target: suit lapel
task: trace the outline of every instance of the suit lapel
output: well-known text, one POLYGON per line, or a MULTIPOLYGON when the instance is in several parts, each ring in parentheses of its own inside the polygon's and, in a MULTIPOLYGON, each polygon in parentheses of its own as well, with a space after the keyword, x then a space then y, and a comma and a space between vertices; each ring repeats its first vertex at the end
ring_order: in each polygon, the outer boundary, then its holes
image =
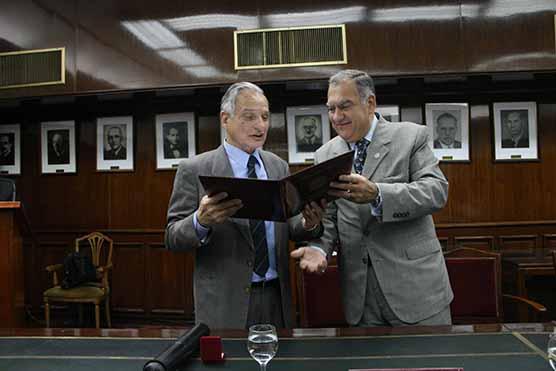
MULTIPOLYGON (((215 176, 220 176, 233 177, 234 175, 229 159, 223 146, 222 145, 216 150, 214 159, 213 164, 212 174, 215 176)), ((233 224, 240 232, 247 241, 251 249, 253 249, 253 244, 252 237, 250 232, 249 223, 249 219, 237 218, 233 218, 233 217, 229 219, 233 224)))
POLYGON ((351 151, 351 147, 350 146, 345 140, 338 136, 335 138, 337 138, 333 145, 331 149, 331 156, 330 158, 338 156, 347 152, 351 151))
MULTIPOLYGON (((389 128, 390 123, 380 117, 367 150, 367 154, 363 170, 362 175, 369 179, 372 177, 379 165, 386 156, 390 149, 391 135, 391 131, 389 128)), ((358 207, 359 215, 359 219, 361 223, 362 230, 365 230, 370 220, 374 219, 369 212, 368 205, 363 205, 366 207, 358 207)))
POLYGON ((234 176, 232 168, 229 160, 223 145, 220 145, 216 150, 214 155, 214 159, 212 162, 212 176, 219 176, 232 177, 234 176))
POLYGON ((278 180, 282 177, 280 173, 279 172, 279 167, 278 167, 276 162, 271 160, 271 158, 267 152, 261 150, 260 153, 261 158, 269 180, 278 180))
POLYGON ((389 123, 381 117, 373 134, 373 137, 367 149, 367 154, 363 170, 362 175, 370 179, 376 170, 378 166, 386 156, 390 149, 389 145, 391 141, 391 131, 388 127, 389 123))

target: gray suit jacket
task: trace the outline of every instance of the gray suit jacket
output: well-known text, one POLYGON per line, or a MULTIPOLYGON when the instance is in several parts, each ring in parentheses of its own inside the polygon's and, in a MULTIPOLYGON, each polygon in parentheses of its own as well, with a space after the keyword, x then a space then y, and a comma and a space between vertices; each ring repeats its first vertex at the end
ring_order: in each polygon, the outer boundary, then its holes
MULTIPOLYGON (((324 235, 314 243, 329 254, 338 240, 340 248, 338 262, 341 279, 342 299, 347 322, 354 325, 359 322, 363 313, 367 275, 367 261, 370 256, 378 281, 387 301, 395 314, 403 321, 414 323, 433 315, 450 303, 453 297, 441 248, 437 238, 431 214, 444 206, 447 200, 448 184, 428 143, 427 127, 411 123, 392 123, 380 118, 369 147, 362 175, 377 183, 381 191, 383 215, 380 219, 371 215, 371 205, 361 205, 342 199, 330 203, 324 220, 325 230, 324 235)), ((321 147, 315 154, 315 161, 320 162, 350 150, 347 142, 337 136, 321 147)))
MULTIPOLYGON (((206 195, 197 175, 234 176, 225 148, 221 146, 215 150, 181 161, 175 177, 173 191, 169 203, 165 241, 166 247, 171 250, 195 251, 194 286, 195 316, 196 322, 204 322, 212 328, 245 328, 248 310, 254 257, 254 249, 248 219, 231 218, 226 222, 213 226, 205 244, 201 245, 193 225, 193 214, 198 209, 201 198, 206 195)), ((291 288, 289 276, 289 260, 288 241, 291 233, 292 237, 306 240, 320 236, 304 231, 301 222, 301 215, 297 215, 285 223, 274 223, 277 270, 280 280, 285 327, 293 327, 294 322, 291 298, 291 288)), ((261 150, 261 156, 269 179, 281 179, 289 174, 287 163, 272 153, 261 150)))

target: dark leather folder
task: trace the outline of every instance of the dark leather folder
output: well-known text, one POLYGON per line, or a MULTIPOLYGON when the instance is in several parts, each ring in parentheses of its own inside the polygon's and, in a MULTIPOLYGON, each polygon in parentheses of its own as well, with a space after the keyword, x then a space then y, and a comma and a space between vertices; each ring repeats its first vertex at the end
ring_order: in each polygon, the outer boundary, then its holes
POLYGON ((289 218, 299 213, 307 203, 325 198, 328 202, 336 199, 327 194, 330 182, 338 179, 341 174, 350 174, 353 162, 354 151, 350 151, 336 157, 312 166, 280 180, 269 180, 242 178, 206 176, 198 176, 208 196, 223 192, 228 193, 228 199, 242 199, 243 207, 232 217, 277 221, 284 222, 289 218))

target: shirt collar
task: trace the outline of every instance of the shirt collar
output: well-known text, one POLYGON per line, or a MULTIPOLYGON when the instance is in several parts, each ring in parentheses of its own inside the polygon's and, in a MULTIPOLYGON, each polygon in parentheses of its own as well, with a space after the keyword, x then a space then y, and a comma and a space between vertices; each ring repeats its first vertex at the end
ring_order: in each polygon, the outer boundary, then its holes
MULTIPOLYGON (((251 155, 244 151, 225 141, 224 141, 223 145, 227 155, 229 159, 237 164, 243 168, 247 168, 248 160, 251 155)), ((260 149, 256 149, 252 154, 258 160, 259 165, 263 163, 260 155, 260 149)))

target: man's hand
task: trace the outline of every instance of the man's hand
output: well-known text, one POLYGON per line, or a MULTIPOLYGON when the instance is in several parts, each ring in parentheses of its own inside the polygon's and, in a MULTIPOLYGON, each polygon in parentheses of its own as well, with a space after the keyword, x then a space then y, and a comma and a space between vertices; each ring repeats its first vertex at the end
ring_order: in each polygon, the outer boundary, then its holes
POLYGON ((243 205, 240 199, 234 199, 223 201, 228 195, 224 192, 211 196, 205 195, 201 200, 197 214, 197 221, 202 225, 206 227, 221 223, 237 212, 243 205))
POLYGON ((320 205, 313 201, 306 205, 302 211, 303 219, 302 218, 303 228, 308 231, 313 229, 319 225, 325 212, 326 204, 326 200, 321 198, 320 205))
POLYGON ((356 174, 352 174, 348 175, 342 175, 339 177, 339 181, 334 181, 329 184, 331 188, 328 193, 333 196, 339 197, 356 203, 365 204, 375 200, 378 195, 378 188, 376 184, 363 176, 356 174))
POLYGON ((325 256, 319 251, 313 248, 309 247, 301 247, 289 253, 291 258, 298 259, 300 268, 305 271, 311 273, 324 273, 327 267, 327 261, 325 256))

